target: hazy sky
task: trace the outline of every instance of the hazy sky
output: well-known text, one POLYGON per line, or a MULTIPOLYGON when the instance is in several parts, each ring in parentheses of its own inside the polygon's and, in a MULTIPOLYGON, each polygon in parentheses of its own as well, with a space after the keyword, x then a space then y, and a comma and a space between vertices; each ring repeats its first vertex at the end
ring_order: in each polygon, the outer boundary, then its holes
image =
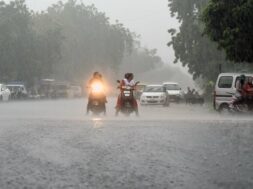
MULTIPOLYGON (((166 46, 168 41, 169 41, 170 37, 167 31, 170 27, 176 27, 177 23, 174 19, 170 18, 168 5, 168 0, 82 0, 86 4, 93 4, 97 7, 99 11, 105 12, 108 17, 110 17, 111 21, 119 20, 123 24, 132 31, 137 33, 141 35, 141 41, 143 46, 150 48, 157 48, 159 54, 165 62, 172 64, 174 58, 174 54, 173 50, 166 46)), ((34 10, 44 10, 50 5, 58 1, 59 0, 26 0, 27 4, 34 10)))

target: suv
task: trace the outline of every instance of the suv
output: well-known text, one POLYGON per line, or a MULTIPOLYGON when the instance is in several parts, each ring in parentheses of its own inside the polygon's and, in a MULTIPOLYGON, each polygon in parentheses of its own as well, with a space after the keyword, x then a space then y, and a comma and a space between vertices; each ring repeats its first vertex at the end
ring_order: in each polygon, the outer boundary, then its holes
POLYGON ((8 101, 10 99, 10 95, 11 95, 10 91, 4 84, 0 84, 0 101, 8 101))
POLYGON ((172 82, 166 82, 164 83, 163 84, 164 88, 165 87, 168 94, 170 98, 170 101, 173 101, 178 103, 179 102, 183 99, 183 92, 181 88, 178 83, 172 82))
POLYGON ((214 94, 213 103, 214 109, 218 111, 222 111, 227 109, 229 108, 229 104, 233 101, 233 95, 235 94, 236 90, 236 83, 239 78, 240 80, 240 76, 243 75, 244 75, 247 77, 253 77, 253 74, 235 73, 221 73, 218 77, 215 87, 214 94))

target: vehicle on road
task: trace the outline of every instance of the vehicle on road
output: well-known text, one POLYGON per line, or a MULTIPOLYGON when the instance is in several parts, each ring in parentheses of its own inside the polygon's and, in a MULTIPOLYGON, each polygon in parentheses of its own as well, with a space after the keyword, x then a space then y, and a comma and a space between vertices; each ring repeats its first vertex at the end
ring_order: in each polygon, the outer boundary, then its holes
POLYGON ((184 93, 183 93, 182 89, 179 85, 178 83, 174 82, 164 82, 163 85, 165 87, 168 94, 170 98, 171 103, 172 102, 176 102, 178 103, 183 100, 184 93))
POLYGON ((53 97, 54 87, 55 79, 42 79, 40 82, 38 92, 40 96, 41 99, 49 99, 53 97))
POLYGON ((141 96, 140 101, 141 105, 160 105, 169 106, 169 98, 170 98, 166 91, 166 88, 162 85, 147 85, 144 90, 141 96))
POLYGON ((69 97, 70 89, 70 85, 66 82, 55 82, 53 85, 53 90, 52 94, 53 98, 67 98, 69 97))
POLYGON ((90 89, 89 100, 87 108, 87 112, 88 114, 90 110, 93 114, 98 115, 102 113, 106 114, 106 101, 105 90, 103 84, 99 82, 94 82, 96 83, 91 84, 90 89))
POLYGON ((7 85, 1 84, 0 85, 0 101, 8 101, 10 98, 11 94, 10 90, 5 86, 7 85))
MULTIPOLYGON (((120 98, 122 102, 122 106, 121 104, 119 111, 127 116, 131 116, 129 115, 135 112, 137 116, 139 115, 138 111, 138 107, 137 110, 134 104, 135 102, 137 103, 135 99, 134 92, 136 90, 136 86, 140 83, 138 82, 137 81, 134 85, 135 86, 121 85, 117 87, 121 90, 120 97, 120 98)), ((119 84, 121 83, 118 79, 117 83, 119 84)), ((116 114, 117 116, 117 113, 116 114)))
POLYGON ((80 98, 82 95, 82 88, 80 86, 72 85, 70 87, 70 96, 76 98, 80 98))
POLYGON ((31 100, 37 100, 41 99, 41 95, 39 93, 37 88, 34 87, 32 88, 28 91, 28 99, 31 100))
POLYGON ((230 108, 229 107, 233 100, 234 96, 236 92, 236 84, 242 74, 246 76, 246 78, 249 77, 253 77, 253 74, 251 73, 221 73, 218 77, 216 83, 213 96, 213 105, 214 109, 221 112, 225 110, 226 111, 230 110, 230 108))
POLYGON ((232 106, 229 106, 228 111, 231 113, 252 113, 253 109, 253 99, 251 98, 246 98, 241 102, 232 106))
POLYGON ((11 99, 14 100, 23 100, 28 98, 28 94, 25 84, 22 82, 11 82, 7 84, 6 83, 6 87, 10 90, 11 94, 11 99))

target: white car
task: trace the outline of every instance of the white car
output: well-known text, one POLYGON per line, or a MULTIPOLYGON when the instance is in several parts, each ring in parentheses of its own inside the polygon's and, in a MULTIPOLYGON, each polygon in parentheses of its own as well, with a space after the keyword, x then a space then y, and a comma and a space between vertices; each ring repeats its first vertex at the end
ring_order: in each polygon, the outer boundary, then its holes
POLYGON ((147 85, 144 89, 142 94, 140 98, 140 104, 143 105, 148 105, 152 104, 157 105, 168 105, 169 99, 168 101, 168 96, 164 87, 162 86, 164 85, 147 85))
POLYGON ((170 97, 170 101, 179 102, 183 99, 184 94, 181 88, 178 83, 172 82, 166 82, 164 83, 163 84, 164 88, 165 87, 167 92, 170 97))
POLYGON ((10 98, 11 93, 9 89, 3 84, 0 84, 0 101, 8 101, 10 98))

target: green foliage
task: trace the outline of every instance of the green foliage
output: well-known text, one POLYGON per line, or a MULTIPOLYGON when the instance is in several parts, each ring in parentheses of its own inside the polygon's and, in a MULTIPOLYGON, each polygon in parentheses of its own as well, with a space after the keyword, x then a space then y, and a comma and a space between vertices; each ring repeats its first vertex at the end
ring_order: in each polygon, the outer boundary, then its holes
POLYGON ((200 19, 200 16, 203 9, 207 4, 209 0, 169 0, 169 4, 171 15, 176 17, 180 23, 179 32, 174 29, 170 29, 169 32, 173 39, 167 44, 172 46, 175 52, 175 63, 181 62, 183 65, 188 67, 191 74, 193 74, 193 78, 196 79, 201 77, 205 80, 210 80, 215 81, 219 72, 219 65, 226 65, 225 57, 223 52, 218 51, 216 45, 207 38, 202 35, 203 31, 203 24, 200 19))
POLYGON ((70 0, 64 4, 60 2, 48 8, 48 14, 44 16, 48 16, 54 23, 53 25, 57 24, 61 26, 62 32, 65 38, 62 47, 62 59, 61 61, 62 65, 57 67, 57 75, 69 80, 76 79, 82 79, 93 70, 107 70, 105 69, 117 70, 122 61, 124 55, 126 51, 130 52, 132 48, 132 44, 133 40, 132 35, 129 30, 119 23, 114 24, 110 24, 108 19, 105 14, 100 12, 93 6, 86 6, 83 4, 77 4, 76 1, 70 0))
POLYGON ((205 33, 209 36, 211 40, 217 42, 220 49, 224 49, 229 60, 237 62, 246 62, 253 63, 253 37, 252 33, 253 29, 253 0, 211 0, 210 2, 204 11, 202 20, 205 24, 205 33))
POLYGON ((0 3, 0 79, 3 81, 26 81, 30 86, 37 79, 46 73, 49 74, 53 72, 51 68, 53 63, 58 61, 60 56, 59 48, 60 46, 59 35, 56 31, 52 30, 51 35, 51 39, 44 33, 37 33, 34 29, 32 22, 32 13, 28 9, 25 4, 25 0, 18 0, 5 4, 2 0, 0 3), (55 46, 55 49, 51 48, 51 46, 55 46))
POLYGON ((97 70, 102 72, 113 73, 118 72, 123 62, 126 65, 134 65, 139 71, 154 68, 154 66, 161 65, 161 59, 156 54, 156 50, 146 50, 142 51, 140 46, 134 45, 138 43, 136 35, 132 33, 120 23, 111 24, 105 14, 100 12, 93 6, 86 6, 82 3, 78 3, 74 0, 70 0, 65 3, 59 2, 49 7, 47 11, 43 12, 34 12, 29 10, 26 5, 24 0, 16 0, 7 4, 0 0, 0 81, 24 81, 31 85, 37 80, 48 77, 65 80, 81 82, 85 78, 90 75, 92 71, 97 70))

